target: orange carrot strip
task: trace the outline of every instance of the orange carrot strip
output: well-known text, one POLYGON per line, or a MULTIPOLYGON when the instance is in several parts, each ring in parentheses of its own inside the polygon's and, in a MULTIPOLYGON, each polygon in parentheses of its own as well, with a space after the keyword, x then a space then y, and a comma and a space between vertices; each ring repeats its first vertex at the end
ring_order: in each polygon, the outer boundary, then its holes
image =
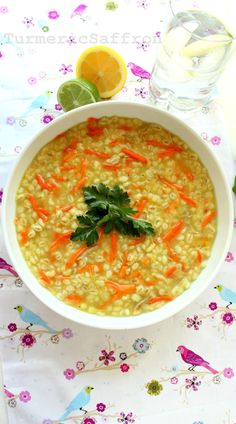
POLYGON ((143 234, 139 237, 133 239, 135 240, 132 240, 129 244, 129 246, 135 246, 141 243, 145 240, 145 235, 143 234))
POLYGON ((130 158, 128 160, 127 158, 125 162, 126 168, 125 169, 127 174, 130 175, 132 171, 130 165, 130 164, 132 161, 130 158))
POLYGON ((123 285, 118 283, 111 280, 107 280, 105 283, 106 286, 115 290, 119 296, 122 296, 126 294, 131 294, 135 292, 136 290, 136 286, 134 285, 123 285))
POLYGON ((178 206, 180 202, 179 199, 177 199, 177 198, 173 200, 164 210, 169 213, 176 207, 178 206))
POLYGON ((161 296, 157 296, 150 299, 149 300, 147 303, 149 304, 153 304, 158 302, 162 302, 163 301, 168 302, 173 300, 173 297, 165 295, 161 296))
POLYGON ((59 182, 64 181, 65 181, 63 177, 57 174, 53 174, 52 177, 54 179, 59 182))
POLYGON ((178 185, 180 184, 173 183, 170 181, 164 178, 160 177, 158 177, 162 184, 163 183, 165 185, 178 191, 182 191, 184 188, 184 186, 182 185, 178 185))
POLYGON ((172 277, 177 270, 175 266, 171 266, 173 267, 168 268, 164 275, 169 278, 172 277))
POLYGON ((48 284, 51 284, 51 281, 49 277, 41 270, 39 270, 39 276, 41 280, 48 284))
POLYGON ((139 218, 142 213, 145 206, 148 201, 149 200, 145 197, 141 199, 137 207, 138 212, 132 216, 134 217, 132 218, 139 218))
POLYGON ((197 260, 200 264, 201 263, 203 259, 203 255, 201 251, 199 250, 197 250, 197 255, 196 262, 197 260))
POLYGON ((86 265, 82 267, 77 269, 77 273, 82 274, 80 273, 90 272, 88 273, 92 274, 94 267, 92 264, 86 264, 86 265))
POLYGON ((121 151, 126 155, 136 161, 138 161, 142 163, 147 164, 148 162, 148 160, 143 156, 142 156, 136 152, 127 148, 122 148, 122 150, 121 151))
POLYGON ((114 172, 117 176, 118 170, 120 167, 120 165, 116 163, 112 164, 113 163, 105 163, 101 166, 105 169, 109 170, 114 171, 114 172))
POLYGON ((81 162, 81 166, 80 171, 82 179, 84 176, 85 178, 87 166, 86 162, 87 161, 83 158, 81 162))
POLYGON ((132 278, 137 278, 141 277, 141 272, 139 271, 134 271, 130 273, 127 275, 127 277, 132 278))
POLYGON ((27 225, 25 229, 21 231, 20 236, 20 244, 22 245, 26 244, 28 240, 28 236, 29 228, 27 225))
POLYGON ((214 211, 212 211, 206 216, 204 218, 201 224, 201 227, 204 228, 216 215, 216 211, 212 210, 214 211))
POLYGON ((173 144, 167 144, 161 143, 155 140, 148 140, 146 141, 147 145, 150 145, 161 148, 168 150, 173 150, 177 152, 182 152, 183 150, 183 148, 177 145, 173 144))
POLYGON ((83 297, 79 295, 75 294, 70 294, 66 296, 65 299, 66 300, 70 302, 76 303, 78 304, 82 302, 83 301, 83 297))
POLYGON ((79 141, 79 139, 78 138, 74 138, 69 146, 64 149, 63 151, 63 155, 68 155, 68 153, 70 153, 75 150, 79 141))
POLYGON ((99 152, 93 149, 87 148, 88 149, 84 149, 84 152, 89 155, 93 155, 103 159, 107 159, 111 157, 109 154, 103 152, 99 152))
POLYGON ((112 230, 111 236, 111 240, 110 253, 108 261, 111 263, 113 263, 116 257, 117 251, 117 246, 118 240, 117 233, 113 231, 112 230))
POLYGON ((98 272, 103 272, 104 264, 103 262, 98 262, 95 264, 98 268, 98 272))
POLYGON ((37 213, 40 218, 44 221, 46 222, 47 221, 50 214, 47 210, 39 207, 33 195, 31 194, 28 195, 28 200, 29 200, 33 208, 37 213))
POLYGON ((49 191, 52 191, 53 188, 52 185, 47 183, 41 175, 37 174, 35 177, 36 180, 41 187, 41 188, 45 189, 49 191))
POLYGON ((168 149, 170 150, 166 150, 162 152, 157 153, 157 157, 160 158, 168 157, 173 155, 179 152, 173 149, 168 149))
POLYGON ((123 144, 124 142, 124 140, 120 139, 116 139, 112 140, 109 144, 109 146, 113 147, 119 144, 123 144))
POLYGON ((75 207, 75 205, 73 204, 69 204, 71 205, 67 205, 61 208, 62 212, 67 212, 71 210, 71 209, 75 207))
POLYGON ((186 196, 184 193, 180 192, 179 195, 180 198, 187 203, 193 207, 196 207, 197 206, 197 202, 194 200, 186 196))
POLYGON ((132 131, 133 129, 133 128, 127 125, 123 125, 118 128, 124 131, 132 131))
POLYGON ((72 233, 73 232, 69 231, 65 233, 58 236, 56 239, 51 245, 49 249, 52 252, 56 250, 61 243, 67 240, 69 241, 69 239, 72 233))
POLYGON ((157 282, 155 281, 144 281, 143 285, 144 283, 144 285, 149 287, 150 286, 155 286, 157 282))
POLYGON ((149 264, 150 260, 148 257, 145 257, 140 260, 141 264, 145 266, 149 264))
POLYGON ((69 268, 73 266, 73 265, 79 257, 83 255, 89 248, 88 246, 80 246, 80 248, 75 251, 69 258, 66 262, 66 268, 69 268))
POLYGON ((74 151, 73 151, 69 153, 64 157, 63 156, 61 163, 62 161, 62 165, 63 164, 75 158, 78 154, 78 152, 74 151))
POLYGON ((98 240, 97 244, 100 245, 101 245, 102 240, 104 232, 104 228, 105 227, 101 226, 98 231, 98 240))
POLYGON ((181 231, 183 227, 183 223, 184 222, 180 221, 178 222, 168 230, 168 231, 163 237, 163 241, 169 241, 178 236, 181 231))
POLYGON ((190 181, 194 180, 194 177, 190 169, 189 168, 185 168, 184 171, 184 173, 188 180, 190 181))
POLYGON ((178 263, 179 262, 179 258, 178 256, 171 247, 170 247, 168 242, 167 241, 166 246, 168 251, 168 255, 173 261, 178 263))
POLYGON ((102 134, 104 130, 104 128, 100 127, 96 127, 98 128, 88 128, 88 135, 92 137, 94 137, 98 136, 102 134))
POLYGON ((127 266, 128 256, 128 252, 126 252, 128 251, 124 252, 124 255, 122 264, 120 269, 118 273, 118 274, 120 277, 124 277, 126 273, 127 266))
POLYGON ((77 168, 77 166, 73 165, 69 165, 67 166, 62 166, 60 167, 61 171, 65 171, 78 169, 77 168))
POLYGON ((84 186, 87 180, 87 179, 88 178, 84 177, 80 179, 76 184, 71 191, 72 194, 76 193, 78 190, 84 186))

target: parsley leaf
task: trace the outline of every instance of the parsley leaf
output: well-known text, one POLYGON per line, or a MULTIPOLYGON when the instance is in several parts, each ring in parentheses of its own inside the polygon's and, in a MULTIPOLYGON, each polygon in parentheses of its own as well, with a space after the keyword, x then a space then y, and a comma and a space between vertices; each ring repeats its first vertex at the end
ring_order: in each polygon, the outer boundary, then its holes
POLYGON ((114 230, 115 230, 125 235, 130 235, 134 237, 138 237, 142 234, 154 235, 154 230, 151 224, 145 220, 135 219, 132 216, 137 212, 130 207, 130 199, 127 192, 123 191, 119 186, 114 186, 113 190, 101 183, 96 186, 88 186, 83 188, 85 201, 89 208, 86 214, 77 217, 79 224, 80 224, 70 238, 73 241, 80 241, 85 242, 89 246, 97 242, 98 238, 98 231, 99 227, 104 226, 104 232, 107 234, 114 230))

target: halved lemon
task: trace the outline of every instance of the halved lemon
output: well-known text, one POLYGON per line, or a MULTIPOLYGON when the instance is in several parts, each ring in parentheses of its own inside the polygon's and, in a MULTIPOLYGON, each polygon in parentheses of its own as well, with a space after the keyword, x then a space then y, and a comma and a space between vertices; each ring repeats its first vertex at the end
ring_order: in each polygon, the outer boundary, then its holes
POLYGON ((114 50, 109 47, 103 46, 93 46, 84 51, 79 58, 76 67, 76 78, 80 77, 92 82, 97 88, 102 99, 103 98, 110 98, 119 92, 123 87, 126 81, 127 75, 127 70, 126 65, 122 57, 114 50))

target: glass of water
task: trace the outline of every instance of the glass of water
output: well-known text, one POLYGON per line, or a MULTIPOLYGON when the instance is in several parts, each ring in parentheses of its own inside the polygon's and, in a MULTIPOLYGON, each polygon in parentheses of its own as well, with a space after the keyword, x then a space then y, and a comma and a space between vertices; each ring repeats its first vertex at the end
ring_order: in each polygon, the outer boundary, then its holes
POLYGON ((169 16, 167 16, 167 26, 159 48, 157 59, 153 69, 150 81, 150 92, 151 102, 165 109, 174 109, 188 111, 196 109, 209 101, 217 81, 234 49, 236 30, 236 0, 169 0, 169 16))

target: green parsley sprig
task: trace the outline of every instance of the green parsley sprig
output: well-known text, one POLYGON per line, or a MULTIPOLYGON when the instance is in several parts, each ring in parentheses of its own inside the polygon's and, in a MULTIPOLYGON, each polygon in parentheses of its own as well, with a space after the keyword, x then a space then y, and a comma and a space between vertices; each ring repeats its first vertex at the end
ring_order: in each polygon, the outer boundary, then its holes
POLYGON ((154 230, 151 224, 147 221, 131 217, 137 212, 130 207, 130 199, 127 192, 124 191, 117 185, 112 189, 101 183, 95 186, 88 186, 83 188, 83 190, 85 201, 89 208, 86 214, 81 216, 76 216, 79 223, 79 225, 69 239, 73 241, 80 241, 84 242, 89 246, 97 242, 99 236, 98 231, 99 227, 104 226, 104 232, 107 234, 114 230, 115 230, 124 235, 130 235, 134 237, 138 237, 142 234, 154 234, 154 230))

